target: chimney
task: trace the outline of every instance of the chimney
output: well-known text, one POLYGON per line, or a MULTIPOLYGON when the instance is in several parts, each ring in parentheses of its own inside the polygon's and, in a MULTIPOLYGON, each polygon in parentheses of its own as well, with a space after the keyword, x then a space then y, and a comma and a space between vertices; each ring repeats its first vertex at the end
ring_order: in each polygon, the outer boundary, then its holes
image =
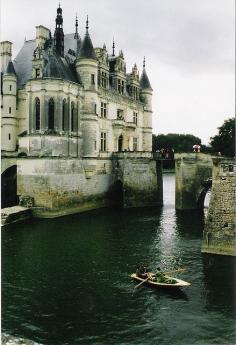
POLYGON ((5 70, 8 64, 11 59, 12 55, 12 42, 7 41, 4 41, 0 42, 0 70, 3 71, 5 70))
POLYGON ((44 48, 44 45, 47 39, 49 39, 50 35, 50 30, 47 28, 41 25, 40 26, 36 26, 36 46, 39 47, 44 48))

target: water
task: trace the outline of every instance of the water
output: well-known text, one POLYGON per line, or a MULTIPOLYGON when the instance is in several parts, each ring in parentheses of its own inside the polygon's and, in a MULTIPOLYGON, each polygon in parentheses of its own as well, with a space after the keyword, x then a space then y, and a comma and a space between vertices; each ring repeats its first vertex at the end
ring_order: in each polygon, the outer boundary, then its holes
POLYGON ((114 210, 103 210, 50 220, 32 220, 25 223, 13 224, 2 230, 2 331, 15 336, 31 339, 43 344, 60 345, 88 344, 97 345, 186 345, 190 344, 203 345, 234 345, 236 340, 235 319, 235 297, 234 258, 224 257, 204 256, 200 253, 203 224, 203 213, 195 212, 176 213, 174 206, 174 174, 164 176, 164 193, 165 207, 157 209, 114 210), (192 283, 191 287, 174 292, 150 289, 144 286, 134 289, 135 284, 129 276, 141 262, 146 264, 153 270, 159 266, 167 270, 177 267, 188 268, 179 277, 192 283))

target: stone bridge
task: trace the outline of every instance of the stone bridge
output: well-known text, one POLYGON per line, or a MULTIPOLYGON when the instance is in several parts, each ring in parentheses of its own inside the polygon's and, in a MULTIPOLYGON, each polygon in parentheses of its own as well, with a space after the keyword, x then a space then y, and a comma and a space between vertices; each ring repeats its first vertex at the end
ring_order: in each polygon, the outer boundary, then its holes
POLYGON ((184 153, 182 154, 175 154, 175 168, 176 176, 175 199, 175 205, 176 209, 181 210, 202 209, 204 206, 204 202, 205 196, 207 192, 211 186, 212 172, 213 167, 212 156, 210 155, 199 153, 184 153))

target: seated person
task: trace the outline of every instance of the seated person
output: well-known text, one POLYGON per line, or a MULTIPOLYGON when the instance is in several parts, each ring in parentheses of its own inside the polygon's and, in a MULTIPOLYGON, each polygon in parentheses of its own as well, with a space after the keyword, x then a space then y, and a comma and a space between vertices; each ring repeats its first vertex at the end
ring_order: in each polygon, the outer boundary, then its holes
POLYGON ((136 275, 141 278, 143 279, 147 279, 148 278, 148 274, 147 269, 144 265, 140 265, 136 272, 136 275))

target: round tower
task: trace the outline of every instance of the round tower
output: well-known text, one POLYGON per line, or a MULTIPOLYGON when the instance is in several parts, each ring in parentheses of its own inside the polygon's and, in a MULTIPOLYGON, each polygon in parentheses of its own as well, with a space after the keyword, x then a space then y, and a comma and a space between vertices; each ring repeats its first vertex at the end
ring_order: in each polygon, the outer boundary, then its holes
POLYGON ((16 73, 12 61, 9 61, 2 78, 3 83, 2 90, 3 95, 2 98, 2 120, 1 118, 2 136, 1 143, 3 151, 7 151, 12 152, 16 151, 17 135, 16 109, 17 80, 16 73))
POLYGON ((84 38, 80 49, 79 54, 76 59, 76 69, 80 80, 83 86, 84 92, 84 102, 82 110, 81 119, 81 126, 83 141, 82 149, 84 157, 93 157, 98 155, 99 151, 99 141, 100 143, 99 132, 97 111, 98 105, 97 85, 98 75, 98 62, 88 30, 88 19, 87 17, 86 26, 86 33, 84 38))
POLYGON ((143 151, 152 151, 152 91, 153 91, 148 77, 146 72, 145 65, 145 59, 144 57, 143 65, 143 69, 142 74, 140 80, 140 93, 142 101, 145 103, 144 109, 143 122, 143 151))

